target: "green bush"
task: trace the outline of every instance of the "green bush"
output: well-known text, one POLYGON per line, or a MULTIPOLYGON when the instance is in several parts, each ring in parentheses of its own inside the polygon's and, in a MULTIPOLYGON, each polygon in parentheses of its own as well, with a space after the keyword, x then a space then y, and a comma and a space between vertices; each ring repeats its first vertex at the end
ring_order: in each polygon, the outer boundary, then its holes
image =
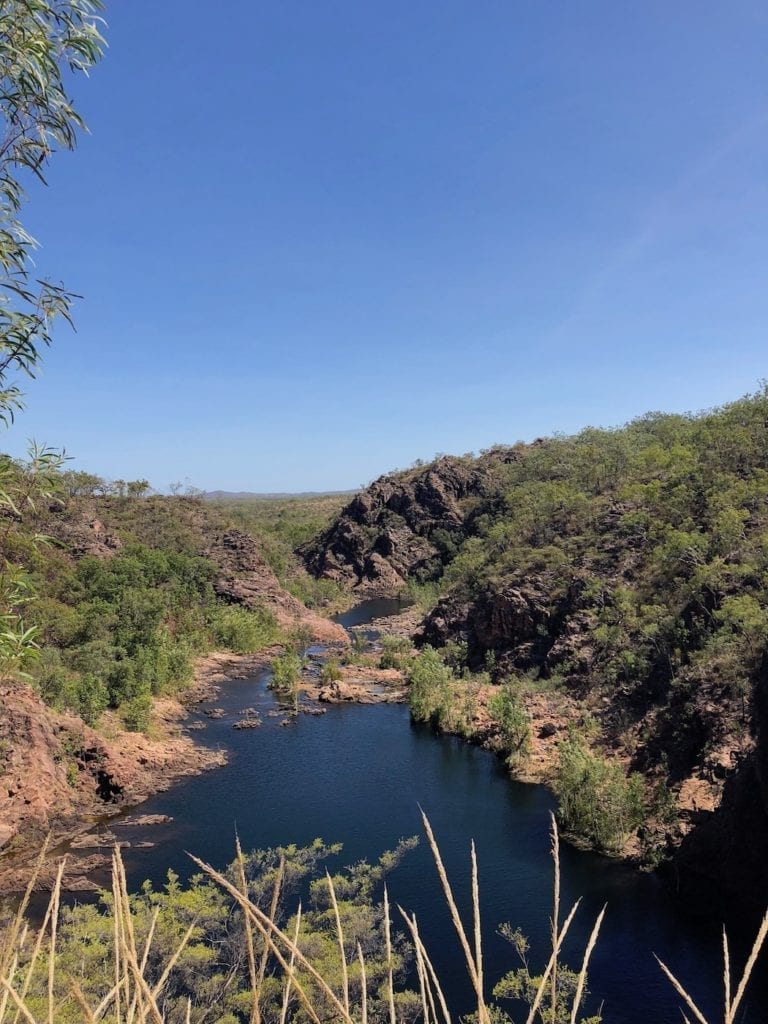
POLYGON ((383 649, 379 664, 380 669, 400 669, 403 664, 403 656, 408 654, 411 649, 411 641, 404 637, 392 636, 384 636, 380 638, 380 643, 383 649))
POLYGON ((327 684, 341 680, 343 674, 338 660, 334 658, 329 658, 322 666, 320 674, 321 683, 327 684))
POLYGON ((281 692, 291 692, 295 691, 302 665, 302 659, 293 651, 287 651, 272 660, 273 688, 281 692))
POLYGON ((531 733, 530 719, 519 696, 509 684, 505 684, 489 699, 488 708, 498 728, 501 741, 508 763, 512 768, 522 762, 529 752, 531 733))
POLYGON ((629 834, 643 822, 645 816, 644 791, 641 777, 635 773, 627 777, 619 764, 609 762, 591 751, 579 736, 573 734, 559 744, 560 759, 554 783, 554 789, 559 801, 558 814, 564 828, 571 834, 606 852, 616 853, 620 851, 629 834))
POLYGON ((417 721, 439 721, 441 711, 451 703, 451 685, 454 680, 453 673, 444 663, 435 649, 427 645, 412 662, 408 674, 410 686, 409 693, 409 703, 412 716, 417 721))
POLYGON ((264 647, 277 642, 280 638, 280 631, 274 616, 264 608, 252 611, 238 606, 226 606, 216 609, 212 617, 212 629, 216 643, 223 647, 236 653, 253 653, 264 647))
POLYGON ((150 692, 143 692, 120 706, 120 713, 126 727, 129 731, 146 732, 151 722, 152 700, 150 692))

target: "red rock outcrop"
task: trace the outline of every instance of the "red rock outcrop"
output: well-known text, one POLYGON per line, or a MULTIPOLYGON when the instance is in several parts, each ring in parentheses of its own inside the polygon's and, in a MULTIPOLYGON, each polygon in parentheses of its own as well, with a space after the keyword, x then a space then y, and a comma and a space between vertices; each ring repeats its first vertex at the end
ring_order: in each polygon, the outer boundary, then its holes
POLYGON ((347 645, 350 639, 343 627, 311 611, 284 589, 271 568, 261 556, 258 543, 252 536, 236 529, 230 529, 215 536, 204 554, 217 566, 219 573, 214 582, 214 588, 218 596, 227 601, 248 608, 265 607, 275 614, 281 626, 288 628, 298 625, 308 630, 316 642, 347 645))
POLYGON ((195 744, 176 725, 185 712, 175 701, 159 700, 154 713, 158 730, 153 738, 120 730, 116 719, 105 719, 111 739, 87 726, 79 718, 50 710, 30 687, 20 682, 0 682, 0 849, 5 855, 0 863, 0 886, 7 892, 24 885, 29 874, 28 859, 49 833, 54 843, 86 829, 91 818, 116 813, 169 786, 181 776, 195 774, 222 763, 222 755, 195 744))
POLYGON ((471 511, 465 500, 483 494, 496 465, 516 458, 514 449, 498 449, 477 460, 445 456, 427 466, 382 477, 352 500, 329 529, 303 551, 306 566, 314 575, 335 580, 360 592, 381 595, 395 595, 405 587, 408 578, 430 576, 445 560, 453 539, 465 530, 471 511))

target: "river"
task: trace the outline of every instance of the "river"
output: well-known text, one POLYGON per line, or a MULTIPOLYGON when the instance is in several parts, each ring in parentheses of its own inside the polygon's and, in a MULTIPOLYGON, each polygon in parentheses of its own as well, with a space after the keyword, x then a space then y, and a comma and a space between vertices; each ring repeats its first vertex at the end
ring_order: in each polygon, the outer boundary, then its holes
MULTIPOLYGON (((206 726, 197 734, 199 741, 228 751, 227 766, 186 780, 141 805, 141 813, 169 815, 173 822, 128 833, 125 838, 156 842, 154 848, 125 850, 129 881, 135 888, 147 877, 160 886, 169 868, 186 878, 192 871, 187 850, 219 867, 232 860, 235 828, 245 848, 307 843, 317 837, 344 844, 339 864, 375 858, 403 837, 422 834, 419 804, 430 817, 461 907, 469 919, 469 843, 475 839, 479 861, 487 979, 491 984, 516 963, 513 949, 495 933, 498 925, 509 920, 530 938, 532 966, 544 966, 552 881, 548 831, 553 799, 545 787, 512 782, 500 760, 488 752, 412 723, 406 705, 330 705, 323 716, 300 715, 289 728, 267 713, 276 706, 264 671, 251 678, 227 683, 213 702, 227 717, 209 720, 201 710, 192 716, 206 726), (258 708, 264 722, 259 729, 237 731, 231 725, 244 707, 258 708)), ((605 1021, 615 1024, 646 1024, 680 1020, 679 1000, 652 957, 655 951, 683 979, 705 1013, 716 1017, 722 976, 717 929, 686 914, 655 876, 636 872, 626 865, 563 845, 563 906, 582 896, 582 903, 563 956, 578 966, 588 931, 604 902, 608 905, 604 926, 590 969, 590 1012, 602 1002, 605 1021)), ((392 900, 414 912, 450 999, 461 1012, 472 1008, 463 962, 425 840, 392 873, 388 883, 392 900)), ((394 610, 391 604, 367 601, 337 619, 348 628, 394 610)), ((765 1020, 765 988, 755 994, 743 1021, 765 1020)))

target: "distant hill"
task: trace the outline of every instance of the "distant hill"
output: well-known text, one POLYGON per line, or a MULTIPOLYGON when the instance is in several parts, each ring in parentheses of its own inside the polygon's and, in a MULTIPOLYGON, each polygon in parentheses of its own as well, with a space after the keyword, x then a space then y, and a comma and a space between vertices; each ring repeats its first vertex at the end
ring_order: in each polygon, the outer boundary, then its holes
POLYGON ((202 496, 205 501, 235 501, 307 499, 329 497, 358 493, 353 489, 348 490, 334 491, 275 492, 232 492, 219 490, 204 492, 202 496))

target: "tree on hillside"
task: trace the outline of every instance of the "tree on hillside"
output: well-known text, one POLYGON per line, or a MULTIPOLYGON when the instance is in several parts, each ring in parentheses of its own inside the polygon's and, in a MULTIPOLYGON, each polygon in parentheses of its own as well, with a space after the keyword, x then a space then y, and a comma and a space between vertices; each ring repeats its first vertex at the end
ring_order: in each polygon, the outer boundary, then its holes
MULTIPOLYGON (((45 171, 54 151, 73 148, 84 125, 66 90, 71 74, 86 73, 101 57, 103 42, 99 29, 101 0, 5 0, 0 7, 0 419, 7 425, 22 406, 22 393, 16 377, 34 377, 44 348, 50 344, 53 321, 59 316, 69 320, 73 295, 62 285, 33 278, 32 254, 36 244, 20 222, 25 182, 35 178, 45 183, 45 171)), ((17 665, 34 645, 33 632, 24 628, 21 612, 30 595, 23 573, 8 557, 7 544, 9 527, 50 493, 53 476, 63 458, 49 449, 37 447, 23 464, 5 458, 0 466, 0 509, 4 522, 0 568, 0 661, 17 665)))

